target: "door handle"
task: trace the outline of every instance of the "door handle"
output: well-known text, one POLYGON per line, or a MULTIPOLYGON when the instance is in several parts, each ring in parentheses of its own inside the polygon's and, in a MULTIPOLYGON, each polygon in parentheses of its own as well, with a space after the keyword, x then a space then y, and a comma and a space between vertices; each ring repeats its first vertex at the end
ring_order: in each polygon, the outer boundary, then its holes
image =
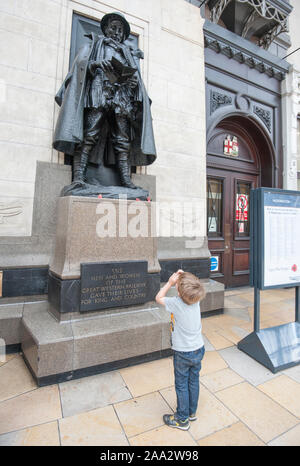
POLYGON ((231 253, 230 252, 231 239, 231 235, 230 224, 225 224, 225 233, 224 237, 225 241, 225 249, 224 253, 227 254, 231 253))
POLYGON ((231 249, 230 251, 230 246, 226 244, 225 243, 225 247, 224 254, 230 254, 230 253, 231 249))

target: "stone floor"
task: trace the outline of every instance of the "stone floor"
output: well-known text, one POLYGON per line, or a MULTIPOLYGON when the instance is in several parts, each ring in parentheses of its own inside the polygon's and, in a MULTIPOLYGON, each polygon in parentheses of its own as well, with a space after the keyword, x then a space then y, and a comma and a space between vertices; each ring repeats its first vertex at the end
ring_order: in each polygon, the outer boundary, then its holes
MULTIPOLYGON (((0 365, 0 445, 96 445, 100 446, 145 445, 175 446, 238 445, 248 446, 257 445, 300 445, 300 365, 274 374, 237 349, 237 342, 253 330, 253 289, 247 288, 225 291, 225 314, 203 318, 203 332, 205 336, 206 351, 200 376, 201 386, 197 420, 192 422, 189 431, 182 431, 164 426, 162 415, 175 409, 175 398, 172 357, 116 371, 40 388, 37 387, 19 354, 9 355, 0 365)), ((294 321, 294 289, 261 292, 261 329, 294 321)))

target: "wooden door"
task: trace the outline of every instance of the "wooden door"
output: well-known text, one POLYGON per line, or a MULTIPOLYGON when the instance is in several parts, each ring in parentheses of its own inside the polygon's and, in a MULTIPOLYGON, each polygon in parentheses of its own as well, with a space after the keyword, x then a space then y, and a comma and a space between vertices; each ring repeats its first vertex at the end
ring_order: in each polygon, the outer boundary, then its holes
POLYGON ((245 285, 249 284, 250 228, 250 221, 249 217, 250 211, 249 205, 250 197, 250 189, 257 187, 258 176, 253 174, 240 173, 235 171, 213 168, 207 168, 207 224, 208 246, 212 256, 212 264, 214 268, 211 273, 211 278, 218 280, 225 284, 226 288, 245 285))

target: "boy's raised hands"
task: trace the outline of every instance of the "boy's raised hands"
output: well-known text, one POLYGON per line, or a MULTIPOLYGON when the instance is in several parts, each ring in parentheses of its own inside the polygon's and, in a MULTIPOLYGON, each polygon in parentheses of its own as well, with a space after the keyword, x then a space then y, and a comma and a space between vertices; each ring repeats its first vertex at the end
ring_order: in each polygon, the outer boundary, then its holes
POLYGON ((180 269, 178 271, 172 274, 168 281, 169 281, 169 282, 171 286, 175 286, 178 279, 180 275, 180 274, 184 273, 184 271, 180 269))
POLYGON ((172 274, 168 281, 160 290, 157 294, 155 299, 158 304, 165 306, 164 299, 167 293, 173 285, 174 286, 175 286, 180 275, 180 274, 184 273, 183 270, 179 269, 178 271, 172 274))

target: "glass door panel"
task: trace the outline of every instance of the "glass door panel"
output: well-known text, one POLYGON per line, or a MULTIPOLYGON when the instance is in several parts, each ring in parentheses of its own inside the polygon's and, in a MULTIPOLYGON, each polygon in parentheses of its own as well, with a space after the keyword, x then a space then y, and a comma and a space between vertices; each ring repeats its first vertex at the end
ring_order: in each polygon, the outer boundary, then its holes
POLYGON ((221 237, 223 232, 222 233, 223 215, 223 180, 216 178, 207 178, 207 233, 208 237, 221 237))
POLYGON ((236 182, 235 205, 235 213, 234 217, 235 225, 234 229, 236 237, 248 237, 250 234, 250 225, 249 221, 250 209, 249 207, 250 197, 251 182, 240 181, 238 179, 236 182))

